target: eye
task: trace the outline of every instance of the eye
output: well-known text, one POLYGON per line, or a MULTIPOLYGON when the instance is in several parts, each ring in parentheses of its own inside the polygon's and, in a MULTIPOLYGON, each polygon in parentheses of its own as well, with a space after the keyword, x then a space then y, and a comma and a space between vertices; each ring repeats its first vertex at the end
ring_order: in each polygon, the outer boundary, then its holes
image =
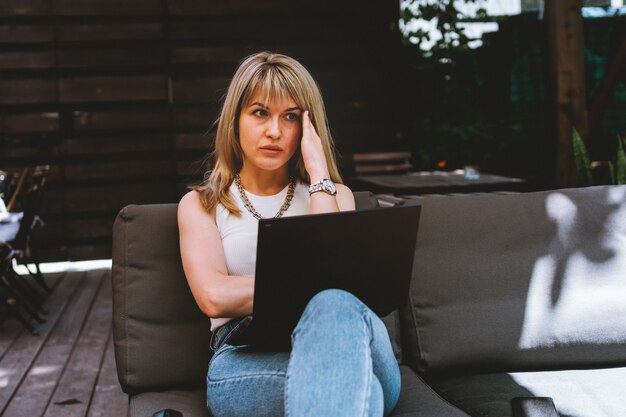
POLYGON ((285 116, 286 119, 290 121, 295 121, 299 120, 300 117, 299 114, 293 113, 287 113, 285 116))
POLYGON ((266 110, 264 109, 260 108, 255 110, 254 110, 252 114, 256 116, 264 117, 265 116, 268 114, 266 110))

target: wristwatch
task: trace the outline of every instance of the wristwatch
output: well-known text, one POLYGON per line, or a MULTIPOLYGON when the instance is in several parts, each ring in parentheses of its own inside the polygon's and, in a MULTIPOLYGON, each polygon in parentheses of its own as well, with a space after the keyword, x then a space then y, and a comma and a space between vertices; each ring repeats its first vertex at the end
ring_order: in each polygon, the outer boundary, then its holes
POLYGON ((336 187, 334 183, 331 179, 325 178, 317 182, 311 184, 309 188, 309 193, 310 195, 318 191, 322 191, 330 195, 335 196, 337 193, 336 187))

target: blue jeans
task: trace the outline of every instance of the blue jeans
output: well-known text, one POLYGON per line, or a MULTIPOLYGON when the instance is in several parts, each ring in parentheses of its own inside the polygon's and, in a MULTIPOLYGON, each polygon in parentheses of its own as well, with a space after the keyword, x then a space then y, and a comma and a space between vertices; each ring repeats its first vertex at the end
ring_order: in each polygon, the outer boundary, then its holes
MULTIPOLYGON (((350 293, 340 290, 326 290, 311 298, 292 335, 292 352, 269 352, 257 351, 251 346, 233 346, 225 343, 218 347, 210 362, 207 377, 207 406, 215 417, 246 416, 288 417, 323 416, 370 417, 388 415, 396 405, 400 392, 400 373, 385 326, 379 318, 364 304, 350 293)), ((228 330, 238 325, 234 323, 228 330)))

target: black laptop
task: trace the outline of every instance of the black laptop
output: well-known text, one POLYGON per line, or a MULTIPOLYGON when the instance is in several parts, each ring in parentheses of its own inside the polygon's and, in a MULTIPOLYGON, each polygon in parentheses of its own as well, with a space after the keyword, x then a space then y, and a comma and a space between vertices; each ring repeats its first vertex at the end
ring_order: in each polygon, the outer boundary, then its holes
POLYGON ((324 214, 287 217, 275 219, 261 219, 259 223, 253 315, 249 318, 241 342, 275 350, 289 349, 291 334, 309 300, 316 294, 325 289, 335 288, 350 291, 381 317, 402 306, 407 297, 412 270, 421 206, 402 206, 324 214))

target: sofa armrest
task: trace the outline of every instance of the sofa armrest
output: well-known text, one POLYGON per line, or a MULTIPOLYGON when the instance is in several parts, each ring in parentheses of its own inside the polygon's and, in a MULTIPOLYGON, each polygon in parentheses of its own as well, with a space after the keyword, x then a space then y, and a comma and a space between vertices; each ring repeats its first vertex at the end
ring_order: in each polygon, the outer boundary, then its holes
POLYGON ((180 257, 176 204, 156 205, 130 205, 121 210, 114 224, 112 281, 113 289, 113 331, 118 378, 124 391, 131 394, 145 391, 204 387, 207 365, 211 355, 209 347, 210 319, 201 313, 194 300, 185 278, 180 257))
POLYGON ((559 413, 558 413, 551 397, 516 397, 511 402, 513 413, 513 417, 559 417, 559 413))

